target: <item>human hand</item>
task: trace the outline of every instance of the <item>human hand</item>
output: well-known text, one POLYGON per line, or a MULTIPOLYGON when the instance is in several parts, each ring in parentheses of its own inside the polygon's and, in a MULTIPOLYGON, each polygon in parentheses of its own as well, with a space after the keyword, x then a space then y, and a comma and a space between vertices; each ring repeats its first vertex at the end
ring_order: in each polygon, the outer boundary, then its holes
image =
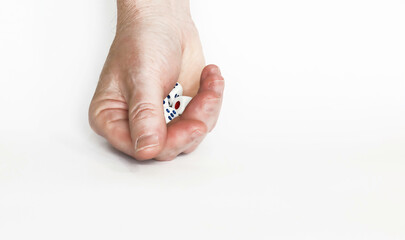
POLYGON ((89 108, 89 122, 94 131, 108 140, 113 147, 139 160, 153 159, 162 160, 171 160, 179 154, 192 152, 214 127, 220 111, 224 82, 218 67, 214 65, 205 66, 201 45, 198 34, 190 15, 188 1, 184 0, 169 1, 151 0, 147 1, 135 0, 118 0, 118 11, 117 32, 100 77, 99 82, 89 108), (183 95, 194 97, 182 115, 176 118, 166 126, 164 118, 162 102, 177 81, 183 86, 183 95))

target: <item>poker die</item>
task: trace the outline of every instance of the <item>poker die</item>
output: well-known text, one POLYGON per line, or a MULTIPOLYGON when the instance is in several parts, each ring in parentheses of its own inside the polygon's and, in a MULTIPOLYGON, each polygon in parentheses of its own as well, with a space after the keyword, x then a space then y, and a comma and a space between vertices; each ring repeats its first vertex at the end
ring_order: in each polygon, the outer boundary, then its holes
POLYGON ((173 103, 172 107, 181 115, 184 111, 186 107, 192 99, 191 97, 187 96, 179 96, 178 99, 177 97, 173 103))
POLYGON ((172 90, 169 94, 163 101, 164 116, 165 118, 166 123, 168 123, 178 116, 182 114, 192 98, 188 96, 182 96, 183 92, 183 89, 180 83, 176 83, 176 84, 172 90))
POLYGON ((170 106, 172 106, 172 105, 176 98, 180 97, 183 93, 183 89, 181 85, 178 83, 177 82, 173 89, 166 98, 170 106))
POLYGON ((164 114, 166 123, 168 123, 176 117, 179 116, 178 112, 174 109, 170 107, 164 109, 164 114))

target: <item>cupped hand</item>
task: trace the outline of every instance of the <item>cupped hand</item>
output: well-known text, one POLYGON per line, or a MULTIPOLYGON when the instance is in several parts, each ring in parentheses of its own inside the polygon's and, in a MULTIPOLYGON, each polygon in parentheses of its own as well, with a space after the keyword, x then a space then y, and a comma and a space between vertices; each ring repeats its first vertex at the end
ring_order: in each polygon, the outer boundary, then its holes
POLYGON ((94 95, 89 108, 89 122, 94 131, 105 138, 114 147, 138 160, 154 159, 161 160, 171 160, 181 153, 188 153, 193 151, 203 139, 207 133, 213 129, 217 120, 221 107, 224 82, 218 67, 214 65, 205 66, 202 49, 197 30, 188 14, 182 15, 175 11, 138 10, 121 15, 118 20, 116 37, 113 42, 102 72, 94 95), (175 119, 167 125, 164 118, 162 101, 172 89, 177 81, 183 86, 183 95, 194 97, 183 114, 175 119))

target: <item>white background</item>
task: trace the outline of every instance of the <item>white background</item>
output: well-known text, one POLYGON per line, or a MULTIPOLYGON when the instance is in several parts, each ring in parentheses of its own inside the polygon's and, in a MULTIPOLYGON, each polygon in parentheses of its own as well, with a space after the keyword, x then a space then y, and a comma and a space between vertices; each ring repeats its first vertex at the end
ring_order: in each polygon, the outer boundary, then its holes
POLYGON ((405 2, 401 0, 281 1, 240 1, 192 0, 192 13, 201 35, 207 62, 219 65, 227 82, 223 110, 216 128, 194 153, 181 156, 170 162, 137 162, 109 147, 105 140, 93 133, 87 124, 87 110, 110 44, 114 36, 116 11, 114 0, 27 1, 3 1, 0 7, 0 239, 347 239, 405 239, 405 2))

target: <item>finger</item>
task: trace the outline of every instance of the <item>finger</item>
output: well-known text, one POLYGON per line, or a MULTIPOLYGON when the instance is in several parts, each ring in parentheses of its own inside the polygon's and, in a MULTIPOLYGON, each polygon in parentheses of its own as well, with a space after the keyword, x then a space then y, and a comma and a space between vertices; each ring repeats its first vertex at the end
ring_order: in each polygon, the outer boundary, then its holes
MULTIPOLYGON (((200 119, 207 125, 209 131, 212 131, 218 119, 222 103, 223 94, 224 88, 224 80, 222 76, 219 68, 215 65, 209 65, 204 68, 201 75, 200 86, 198 93, 194 98, 190 107, 189 106, 184 115, 186 119, 187 118, 200 119)), ((200 141, 196 141, 183 152, 187 154, 194 151, 199 145, 203 139, 198 140, 200 141)))
POLYGON ((222 99, 223 86, 223 79, 220 74, 218 67, 214 65, 209 65, 203 70, 198 93, 190 103, 183 115, 173 120, 168 126, 166 144, 161 153, 155 158, 158 160, 171 160, 181 153, 189 153, 196 149, 197 147, 205 137, 208 130, 212 130, 218 116, 222 99))
POLYGON ((220 111, 222 103, 222 99, 224 88, 224 79, 221 75, 220 71, 218 67, 214 65, 208 65, 203 71, 201 77, 199 90, 196 96, 192 100, 189 104, 181 117, 182 119, 191 120, 197 120, 203 122, 207 127, 208 131, 212 131, 217 121, 220 111))
POLYGON ((207 133, 207 129, 204 123, 200 121, 194 120, 179 120, 175 121, 176 119, 168 126, 166 144, 163 149, 160 153, 155 159, 160 160, 172 160, 178 155, 183 152, 187 149, 203 139, 207 133))
POLYGON ((130 85, 125 89, 125 93, 129 107, 128 108, 128 118, 130 133, 134 150, 133 157, 138 160, 145 160, 154 158, 162 149, 165 143, 166 137, 166 124, 163 115, 163 107, 162 103, 163 95, 163 88, 158 83, 158 81, 140 79, 136 79, 136 81, 129 81, 130 85))
POLYGON ((98 100, 97 98, 93 100, 89 110, 89 119, 90 125, 95 132, 100 135, 107 139, 108 142, 115 148, 131 156, 133 155, 132 141, 129 133, 128 116, 127 105, 124 100, 116 100, 108 99, 98 100))

